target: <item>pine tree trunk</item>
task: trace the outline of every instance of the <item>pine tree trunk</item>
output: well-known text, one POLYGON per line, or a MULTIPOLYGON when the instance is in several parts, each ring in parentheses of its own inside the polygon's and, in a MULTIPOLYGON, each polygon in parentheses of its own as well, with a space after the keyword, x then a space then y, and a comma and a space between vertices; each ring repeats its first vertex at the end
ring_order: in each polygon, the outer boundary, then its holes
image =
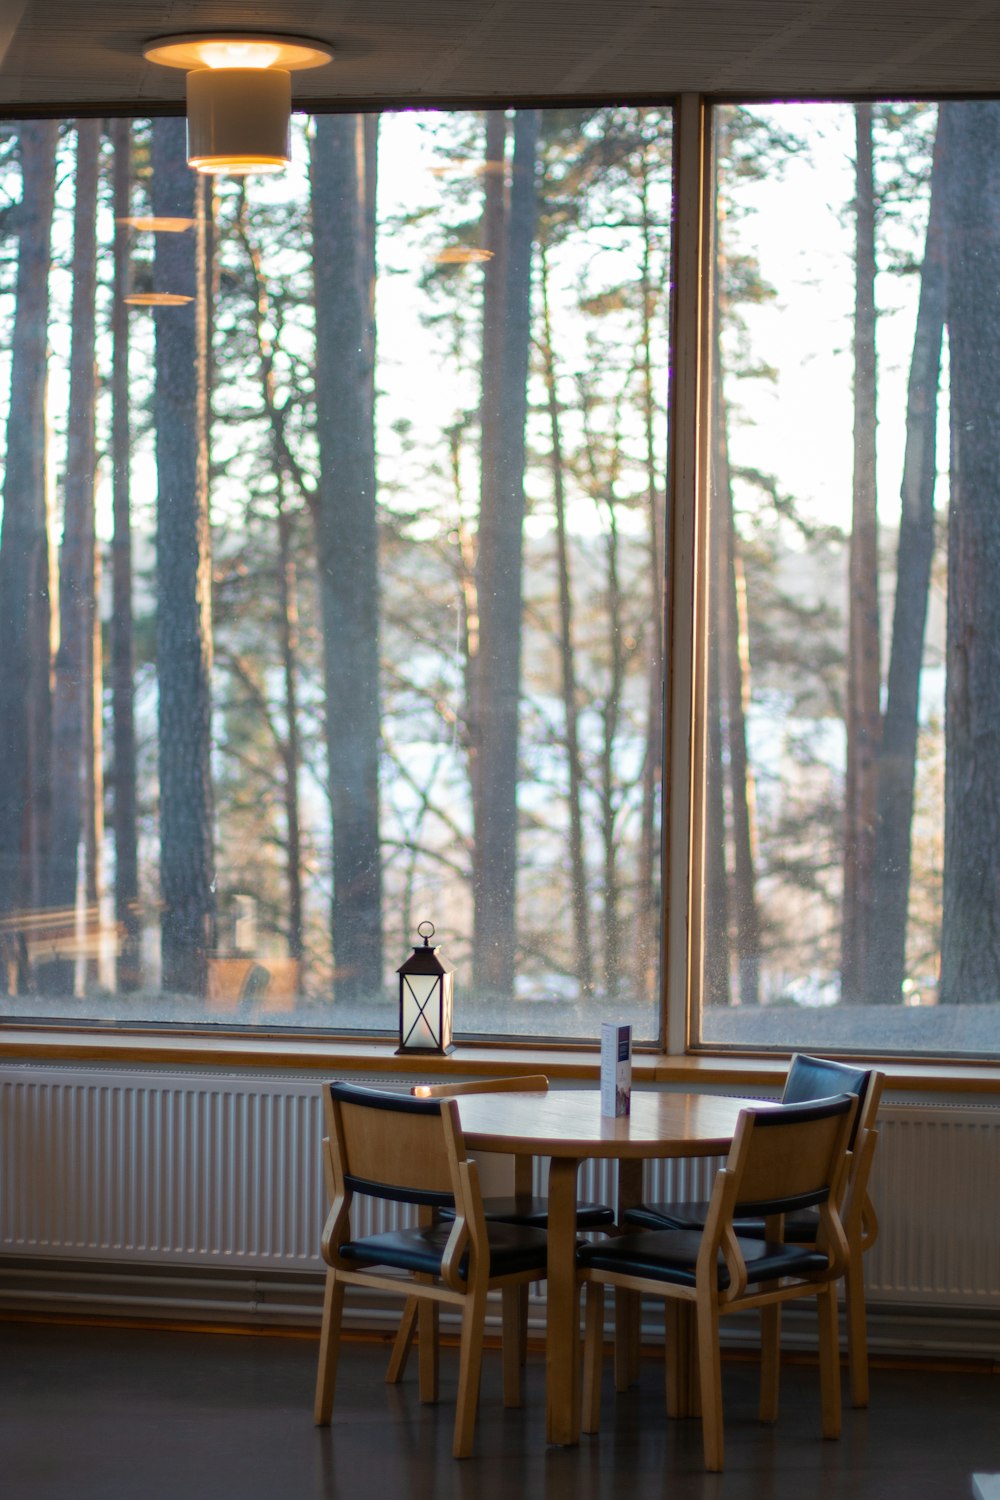
MULTIPOLYGON (((80 852, 86 838, 88 802, 86 789, 93 776, 85 755, 93 749, 86 719, 93 714, 93 643, 96 622, 94 516, 96 465, 96 220, 101 121, 87 120, 78 122, 75 180, 72 323, 70 359, 69 416, 59 594, 60 638, 54 666, 52 765, 54 796, 45 902, 55 918, 71 930, 77 918, 78 899, 82 897, 80 852)), ((75 960, 66 957, 45 965, 39 979, 47 991, 66 995, 74 992, 75 960)))
POLYGON ((849 626, 847 672, 845 815, 841 996, 845 1003, 864 1003, 873 889, 880 699, 877 511, 875 467, 876 447, 875 280, 875 216, 871 104, 856 105, 856 285, 854 331, 854 471, 849 593, 849 626))
POLYGON ((652 221, 649 198, 648 162, 644 151, 640 179, 640 223, 642 234, 642 254, 640 280, 642 329, 641 370, 646 482, 646 506, 650 562, 651 606, 646 635, 647 677, 647 699, 642 786, 635 965, 635 980, 638 996, 651 1003, 655 1002, 660 939, 660 826, 659 809, 662 774, 664 680, 664 492, 659 480, 656 428, 656 400, 653 364, 653 317, 657 294, 652 259, 652 221))
POLYGON ((89 935, 85 968, 85 988, 99 984, 101 975, 101 952, 96 943, 103 944, 102 901, 103 894, 104 796, 103 653, 103 642, 98 603, 101 595, 102 558, 93 536, 90 551, 93 606, 85 688, 84 754, 84 893, 89 935))
POLYGON ((378 548, 372 420, 371 365, 374 349, 371 292, 370 232, 366 232, 365 134, 362 116, 342 115, 316 117, 311 160, 316 293, 316 406, 321 469, 315 511, 325 655, 326 714, 333 838, 333 893, 331 922, 337 999, 352 1001, 374 1000, 382 996, 381 855, 379 837, 379 653, 378 548))
POLYGON ((722 592, 718 609, 711 611, 720 637, 719 690, 724 702, 730 788, 732 857, 732 913, 740 1004, 746 1006, 759 1004, 760 926, 756 887, 755 783, 747 748, 746 712, 750 695, 750 670, 745 578, 737 546, 728 445, 728 407, 724 397, 722 367, 718 362, 716 385, 714 500, 719 509, 716 537, 719 550, 716 575, 722 592))
POLYGON ((297 480, 284 429, 284 411, 278 405, 274 366, 274 350, 266 332, 268 293, 260 249, 250 238, 246 219, 247 199, 243 194, 237 224, 255 281, 254 317, 263 406, 270 427, 272 459, 277 480, 275 501, 278 550, 278 615, 286 731, 283 742, 276 745, 284 770, 282 793, 286 824, 285 858, 288 892, 287 944, 289 957, 301 963, 304 957, 301 817, 299 791, 301 748, 299 725, 299 640, 298 579, 294 543, 294 525, 285 494, 289 482, 297 480))
POLYGON ((906 972, 906 947, 917 748, 919 692, 935 534, 934 498, 937 467, 937 418, 945 300, 944 211, 945 175, 942 133, 939 129, 933 156, 929 213, 909 379, 892 638, 879 758, 872 930, 867 996, 871 1003, 901 1003, 906 972))
POLYGON ((89 623, 89 648, 86 653, 84 695, 84 746, 83 751, 84 897, 88 931, 87 954, 84 966, 84 988, 86 992, 101 981, 103 870, 105 822, 104 735, 103 709, 104 687, 103 640, 100 613, 102 559, 93 524, 88 541, 88 571, 92 604, 89 623))
MULTIPOLYGON (((606 577, 608 682, 600 717, 602 734, 599 768, 599 786, 601 809, 602 893, 603 932, 602 953, 604 994, 612 1002, 618 997, 624 979, 624 934, 621 913, 621 887, 618 853, 618 816, 620 801, 620 786, 615 755, 625 674, 623 611, 625 599, 620 577, 620 549, 614 496, 609 485, 607 497, 608 522, 605 549, 606 577)), ((616 447, 620 442, 620 433, 615 433, 616 447)))
POLYGON ((583 777, 580 744, 578 694, 574 640, 572 580, 566 520, 565 472, 557 381, 548 294, 548 266, 544 243, 540 252, 540 285, 543 319, 543 360, 549 419, 555 516, 559 609, 559 643, 568 785, 570 891, 574 938, 574 963, 582 995, 589 995, 593 987, 593 959, 590 926, 590 905, 585 854, 582 800, 583 777))
POLYGON ((707 753, 704 868, 705 872, 705 931, 704 998, 707 1005, 727 1005, 731 1003, 731 946, 725 793, 724 672, 723 660, 726 647, 726 563, 724 510, 728 497, 728 466, 724 424, 718 392, 719 368, 717 364, 715 404, 716 416, 712 430, 712 504, 709 514, 709 574, 710 624, 707 646, 707 753))
POLYGON ((512 181, 507 231, 503 310, 503 354, 500 371, 495 503, 483 506, 480 522, 477 587, 480 621, 478 681, 475 856, 474 987, 477 999, 509 998, 513 992, 516 938, 517 804, 521 644, 523 489, 530 327, 531 258, 537 215, 535 176, 540 112, 532 109, 515 112, 512 181))
POLYGON ((504 349, 504 306, 506 279, 506 247, 509 210, 506 161, 508 127, 506 113, 501 110, 486 112, 483 209, 481 234, 483 248, 490 257, 483 268, 483 313, 480 422, 481 426, 481 510, 493 510, 497 503, 500 456, 500 437, 499 426, 504 349))
POLYGON ((298 616, 297 577, 291 520, 283 498, 284 480, 281 476, 278 485, 279 593, 279 612, 286 727, 283 794, 286 823, 286 862, 289 904, 288 921, 288 956, 300 963, 304 957, 301 828, 299 793, 299 770, 301 758, 299 727, 298 616))
POLYGON ((51 223, 54 203, 57 121, 26 122, 19 128, 23 199, 17 210, 19 242, 16 307, 11 354, 11 386, 3 492, 4 508, 0 547, 0 612, 5 641, 0 658, 0 915, 41 904, 42 862, 47 852, 51 754, 50 661, 51 648, 49 528, 46 467, 46 387, 51 223))
POLYGON ((204 996, 210 955, 215 943, 214 856, 212 835, 211 736, 211 589, 208 503, 207 280, 205 197, 187 165, 184 121, 157 118, 152 125, 152 197, 154 215, 195 219, 193 232, 157 235, 154 271, 154 290, 190 296, 190 304, 156 309, 155 414, 158 493, 157 516, 157 642, 159 705, 161 943, 164 990, 204 996))
POLYGON ((113 345, 111 458, 113 482, 113 502, 111 654, 115 868, 115 911, 120 937, 116 987, 127 994, 141 987, 141 966, 138 867, 136 740, 134 718, 132 557, 130 479, 131 447, 128 308, 124 300, 130 289, 130 228, 123 221, 131 211, 131 120, 117 119, 111 122, 110 131, 114 148, 113 187, 115 224, 113 297, 111 319, 113 345))
POLYGON ((944 881, 940 992, 941 1004, 1000 1002, 1000 587, 1000 505, 1000 366, 996 354, 1000 339, 1000 103, 975 101, 941 105, 940 122, 948 166, 946 200, 947 311, 951 380, 951 494, 948 531, 948 568, 944 881))
MULTIPOLYGON (((482 248, 490 258, 483 264, 483 291, 480 412, 480 518, 497 513, 499 502, 500 444, 500 409, 504 348, 504 318, 509 202, 507 182, 508 117, 503 109, 485 113, 485 149, 483 172, 482 248)), ((473 574, 466 573, 466 617, 468 624, 467 713, 470 779, 473 813, 472 873, 474 923, 489 878, 486 841, 478 835, 486 819, 483 748, 489 685, 485 680, 481 653, 480 558, 483 530, 482 519, 472 549, 473 574)), ((479 948, 474 936, 473 955, 473 995, 480 996, 480 986, 489 984, 490 971, 485 952, 480 959, 479 948)))

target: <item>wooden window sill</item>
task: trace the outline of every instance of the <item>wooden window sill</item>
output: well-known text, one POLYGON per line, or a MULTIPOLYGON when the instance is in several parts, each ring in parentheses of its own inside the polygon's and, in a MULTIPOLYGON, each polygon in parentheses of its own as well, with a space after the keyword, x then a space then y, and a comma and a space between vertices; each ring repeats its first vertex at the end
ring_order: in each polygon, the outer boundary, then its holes
MULTIPOLYGON (((160 1034, 66 1028, 33 1029, 2 1024, 0 1028, 0 1060, 23 1062, 76 1062, 131 1066, 143 1065, 303 1071, 321 1075, 370 1073, 384 1076, 511 1075, 524 1071, 543 1072, 556 1081, 596 1081, 599 1071, 597 1047, 496 1043, 462 1043, 447 1057, 398 1057, 392 1039, 322 1038, 228 1033, 216 1036, 194 1033, 160 1034)), ((724 1054, 673 1055, 642 1051, 634 1057, 633 1074, 636 1085, 680 1085, 770 1089, 782 1086, 788 1062, 784 1056, 740 1057, 724 1054)), ((880 1063, 890 1092, 950 1093, 1000 1095, 1000 1064, 898 1059, 880 1063)))

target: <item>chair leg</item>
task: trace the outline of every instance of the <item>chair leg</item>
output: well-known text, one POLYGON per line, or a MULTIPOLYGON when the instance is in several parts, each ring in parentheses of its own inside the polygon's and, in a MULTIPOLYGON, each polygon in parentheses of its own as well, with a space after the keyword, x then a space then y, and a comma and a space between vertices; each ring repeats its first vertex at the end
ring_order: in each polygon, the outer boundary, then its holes
POLYGON ((585 1332, 582 1407, 582 1430, 587 1433, 596 1433, 599 1429, 604 1322, 604 1286, 597 1282, 588 1282, 586 1289, 585 1312, 585 1332))
POLYGON ((846 1317, 851 1401, 855 1408, 866 1408, 869 1403, 869 1373, 863 1259, 861 1248, 853 1247, 845 1278, 846 1317))
POLYGON ((327 1270, 314 1407, 314 1421, 317 1426, 329 1425, 332 1413, 340 1338, 344 1293, 345 1287, 332 1270, 327 1270))
POLYGON ((431 1300, 418 1299, 418 1360, 420 1401, 431 1405, 438 1400, 439 1388, 439 1305, 431 1300))
POLYGON ((471 1455, 479 1393, 483 1345, 486 1298, 485 1287, 469 1292, 463 1309, 457 1403, 452 1455, 457 1459, 471 1455))
POLYGON ((770 1423, 775 1422, 778 1416, 780 1376, 780 1344, 781 1310, 780 1304, 774 1303, 760 1308, 761 1354, 759 1407, 759 1421, 770 1423))
POLYGON ((698 1339, 696 1325, 696 1310, 693 1304, 686 1303, 685 1310, 689 1325, 688 1345, 688 1414, 691 1418, 700 1419, 702 1414, 701 1382, 698 1339))
POLYGON ((417 1298, 409 1297, 407 1301, 397 1330, 385 1379, 387 1383, 399 1383, 404 1375, 417 1326, 419 1303, 417 1298))
POLYGON ((641 1300, 635 1293, 617 1287, 615 1294, 614 1380, 616 1392, 625 1392, 638 1378, 638 1354, 640 1339, 641 1300))
POLYGON ((519 1336, 520 1361, 522 1368, 526 1365, 528 1348, 529 1299, 531 1283, 524 1283, 518 1288, 519 1294, 520 1323, 519 1336))
POLYGON ((669 1419, 681 1419, 690 1415, 689 1404, 689 1370, 691 1358, 689 1304, 669 1297, 664 1304, 665 1332, 665 1366, 666 1414, 669 1419))
POLYGON ((832 1282, 820 1288, 817 1298, 817 1308, 819 1327, 819 1352, 823 1437, 829 1439, 839 1438, 841 1430, 840 1358, 837 1307, 837 1282, 832 1282))
POLYGON ((503 1398, 505 1408, 522 1406, 523 1341, 522 1336, 522 1292, 526 1289, 523 1284, 506 1287, 502 1292, 502 1342, 503 1398))
POLYGON ((705 1467, 710 1472, 721 1472, 724 1465, 724 1448, 721 1377, 721 1358, 717 1308, 709 1296, 699 1296, 696 1305, 697 1345, 701 1414, 705 1467))

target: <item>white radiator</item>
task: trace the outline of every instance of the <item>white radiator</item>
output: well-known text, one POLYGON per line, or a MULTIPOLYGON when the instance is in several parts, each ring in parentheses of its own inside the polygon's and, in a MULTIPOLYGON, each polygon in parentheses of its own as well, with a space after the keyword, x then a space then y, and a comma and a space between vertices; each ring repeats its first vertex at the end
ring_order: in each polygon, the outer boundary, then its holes
POLYGON ((880 1111, 879 1136, 871 1193, 881 1226, 879 1239, 865 1260, 865 1276, 870 1300, 915 1305, 942 1304, 1000 1310, 1000 1109, 995 1107, 925 1106, 886 1108, 880 1111))
POLYGON ((318 1245, 325 1210, 319 1149, 322 1132, 321 1092, 315 1083, 253 1079, 9 1068, 0 1072, 0 1249, 9 1254, 284 1269, 319 1268, 318 1245))
MULTIPOLYGON (((293 1079, 187 1074, 183 1075, 11 1065, 0 1068, 0 1256, 230 1268, 243 1272, 320 1270, 318 1248, 325 1207, 319 1156, 322 1121, 320 1084, 293 1079)), ((913 1106, 885 1107, 873 1187, 882 1233, 865 1266, 870 1302, 1000 1310, 1000 1108, 913 1106)), ((707 1197, 718 1161, 652 1163, 646 1191, 653 1198, 707 1197)), ((614 1202, 613 1164, 589 1163, 581 1174, 581 1196, 614 1202)), ((375 1232, 397 1221, 394 1205, 368 1201, 361 1232, 375 1232)))

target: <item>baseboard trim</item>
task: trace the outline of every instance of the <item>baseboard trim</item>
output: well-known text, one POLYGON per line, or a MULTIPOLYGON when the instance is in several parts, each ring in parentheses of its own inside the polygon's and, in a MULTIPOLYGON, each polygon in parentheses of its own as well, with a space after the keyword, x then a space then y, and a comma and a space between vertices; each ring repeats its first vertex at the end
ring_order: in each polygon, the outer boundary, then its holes
MULTIPOLYGON (((0 1256, 0 1316, 37 1315, 98 1318, 256 1329, 318 1330, 321 1315, 323 1279, 314 1273, 246 1273, 234 1268, 191 1269, 138 1264, 50 1261, 0 1256)), ((1000 1362, 1000 1320, 993 1311, 974 1308, 947 1308, 869 1305, 869 1342, 872 1356, 907 1359, 961 1357, 1000 1362)), ((348 1297, 344 1322, 354 1330, 391 1335, 399 1321, 399 1299, 372 1291, 364 1300, 348 1297)), ((811 1353, 816 1349, 813 1311, 788 1306, 782 1317, 782 1344, 789 1352, 811 1353)), ((749 1313, 727 1320, 723 1328, 727 1348, 753 1348, 757 1342, 757 1319, 749 1313)), ((654 1345, 663 1339, 662 1307, 653 1302, 644 1311, 644 1341, 654 1345)), ((544 1334, 544 1296, 531 1296, 529 1332, 540 1341, 544 1334)), ((487 1316, 491 1331, 499 1329, 499 1306, 487 1316)))

